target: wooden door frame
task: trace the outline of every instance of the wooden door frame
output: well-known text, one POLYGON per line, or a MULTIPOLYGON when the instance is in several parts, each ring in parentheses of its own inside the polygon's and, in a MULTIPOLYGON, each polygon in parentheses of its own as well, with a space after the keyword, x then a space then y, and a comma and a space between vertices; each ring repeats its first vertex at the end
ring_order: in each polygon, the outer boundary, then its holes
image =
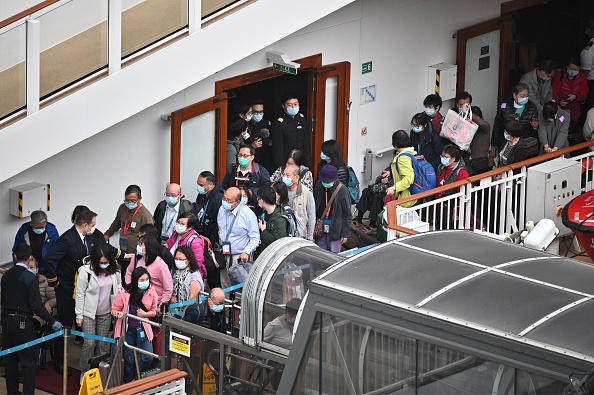
POLYGON ((218 180, 222 180, 226 171, 226 152, 227 130, 227 107, 226 102, 228 98, 227 93, 223 92, 200 102, 196 103, 175 111, 171 115, 171 136, 170 171, 170 182, 180 183, 181 175, 181 162, 180 164, 181 153, 182 123, 187 120, 211 111, 216 111, 215 130, 215 168, 213 170, 218 180))

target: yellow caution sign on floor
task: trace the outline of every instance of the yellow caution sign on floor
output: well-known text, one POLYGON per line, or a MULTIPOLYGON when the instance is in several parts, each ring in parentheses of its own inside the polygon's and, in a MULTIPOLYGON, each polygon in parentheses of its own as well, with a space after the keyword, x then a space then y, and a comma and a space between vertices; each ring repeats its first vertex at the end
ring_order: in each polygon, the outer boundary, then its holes
POLYGON ((205 362, 203 365, 203 380, 202 391, 203 395, 216 394, 217 387, 216 382, 216 376, 205 362))
POLYGON ((103 391, 103 388, 99 370, 96 368, 89 370, 84 374, 80 390, 79 391, 79 395, 89 395, 98 393, 103 391))

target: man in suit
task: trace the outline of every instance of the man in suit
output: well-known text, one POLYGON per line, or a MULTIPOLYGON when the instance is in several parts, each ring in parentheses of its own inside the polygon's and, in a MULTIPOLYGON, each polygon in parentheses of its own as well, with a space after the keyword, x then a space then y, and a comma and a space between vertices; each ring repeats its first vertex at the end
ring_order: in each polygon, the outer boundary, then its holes
MULTIPOLYGON (((89 255, 95 245, 103 245, 105 241, 100 232, 95 232, 96 218, 97 214, 87 209, 83 209, 77 214, 73 226, 61 235, 56 244, 44 257, 44 264, 49 285, 56 288, 56 295, 59 321, 67 326, 71 326, 75 318, 75 302, 73 298, 75 276, 85 257, 89 255)), ((64 364, 62 352, 57 352, 54 358, 54 370, 63 375, 64 364)), ((57 337, 55 346, 57 350, 63 350, 63 337, 57 337)), ((113 254, 118 258, 121 252, 117 251, 113 254)))
POLYGON ((193 203, 188 200, 184 199, 182 193, 180 184, 175 183, 171 183, 167 185, 165 193, 165 199, 158 204, 153 215, 154 223, 158 231, 159 235, 161 241, 167 241, 168 239, 173 233, 178 216, 186 212, 191 212, 196 214, 193 203))

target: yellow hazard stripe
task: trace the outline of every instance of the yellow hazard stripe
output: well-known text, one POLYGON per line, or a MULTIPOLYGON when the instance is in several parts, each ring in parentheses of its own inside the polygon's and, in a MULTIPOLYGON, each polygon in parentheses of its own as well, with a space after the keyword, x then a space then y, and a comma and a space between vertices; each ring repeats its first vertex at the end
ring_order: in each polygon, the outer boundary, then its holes
POLYGON ((440 71, 438 68, 436 71, 436 78, 435 93, 438 94, 440 93, 440 71))

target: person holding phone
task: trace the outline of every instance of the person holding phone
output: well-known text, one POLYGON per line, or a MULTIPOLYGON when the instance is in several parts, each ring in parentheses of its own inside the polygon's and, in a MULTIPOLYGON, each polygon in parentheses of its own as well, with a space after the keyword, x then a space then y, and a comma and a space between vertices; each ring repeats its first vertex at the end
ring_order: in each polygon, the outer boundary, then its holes
POLYGON ((581 115, 581 103, 587 99, 589 90, 586 75, 580 69, 580 61, 579 57, 571 57, 568 61, 566 67, 556 74, 553 83, 553 95, 555 100, 561 109, 569 112, 571 119, 569 126, 570 131, 578 129, 579 120, 581 115))

